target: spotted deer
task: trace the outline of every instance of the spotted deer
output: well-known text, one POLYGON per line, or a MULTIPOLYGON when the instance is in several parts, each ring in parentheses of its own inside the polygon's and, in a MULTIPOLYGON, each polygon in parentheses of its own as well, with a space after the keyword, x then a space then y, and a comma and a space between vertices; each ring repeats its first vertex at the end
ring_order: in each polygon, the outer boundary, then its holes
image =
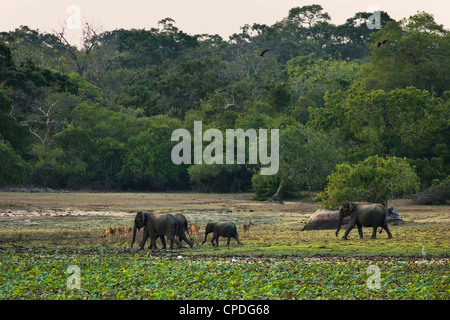
POLYGON ((195 223, 189 227, 188 230, 191 235, 195 235, 198 236, 199 234, 199 228, 200 230, 199 226, 195 223))
POLYGON ((250 226, 254 225, 250 220, 248 224, 244 224, 242 227, 243 232, 245 233, 249 231, 250 227, 250 226))

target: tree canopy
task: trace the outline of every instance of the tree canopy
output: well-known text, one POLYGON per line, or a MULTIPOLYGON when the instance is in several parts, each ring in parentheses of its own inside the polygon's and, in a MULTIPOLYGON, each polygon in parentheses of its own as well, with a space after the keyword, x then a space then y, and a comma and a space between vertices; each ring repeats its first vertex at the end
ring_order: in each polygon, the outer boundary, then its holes
POLYGON ((398 164, 400 158, 402 167, 392 167, 397 176, 407 167, 418 177, 409 189, 415 191, 418 184, 423 189, 441 182, 449 175, 450 45, 449 31, 435 22, 432 15, 423 11, 399 21, 392 20, 387 12, 381 12, 381 29, 369 29, 365 22, 370 13, 357 12, 341 25, 332 25, 330 16, 319 4, 291 8, 283 19, 271 25, 260 24, 246 25, 226 40, 218 35, 202 34, 190 35, 179 29, 172 18, 161 19, 157 28, 102 31, 88 24, 84 25, 82 44, 78 48, 67 42, 65 31, 45 33, 22 26, 13 31, 0 33, 0 185, 32 184, 60 188, 92 188, 106 190, 196 190, 210 192, 233 192, 253 190, 259 199, 273 194, 281 180, 286 180, 285 197, 294 197, 302 190, 331 191, 341 173, 372 161, 398 164), (278 173, 272 177, 260 175, 261 165, 250 163, 247 154, 245 164, 221 165, 175 165, 170 158, 173 145, 171 134, 175 129, 183 128, 192 132, 194 121, 202 121, 204 129, 216 128, 225 136, 226 129, 280 129, 280 160, 278 173))

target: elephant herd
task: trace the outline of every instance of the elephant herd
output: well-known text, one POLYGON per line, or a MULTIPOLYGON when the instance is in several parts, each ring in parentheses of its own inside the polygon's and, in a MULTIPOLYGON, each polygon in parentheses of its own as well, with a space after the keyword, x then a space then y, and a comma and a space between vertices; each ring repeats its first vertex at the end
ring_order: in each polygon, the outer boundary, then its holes
MULTIPOLYGON (((131 248, 135 242, 137 230, 144 228, 143 236, 140 245, 140 249, 143 249, 146 241, 150 238, 150 247, 157 251, 156 239, 160 238, 163 248, 166 249, 165 236, 170 242, 170 248, 173 249, 173 243, 180 247, 183 240, 192 247, 194 243, 189 232, 188 221, 184 215, 180 213, 173 214, 167 213, 158 213, 141 211, 136 214, 134 224, 131 248), (187 232, 190 238, 185 237, 187 232)), ((372 227, 373 230, 371 238, 375 240, 378 227, 381 227, 380 231, 385 230, 389 239, 393 237, 388 227, 387 220, 391 214, 390 210, 380 204, 360 203, 345 201, 339 209, 338 227, 334 235, 338 236, 342 223, 343 217, 350 217, 350 222, 342 238, 346 240, 349 233, 356 224, 361 240, 363 237, 362 227, 372 227)), ((226 237, 228 246, 232 237, 241 245, 235 223, 228 221, 221 221, 219 222, 210 222, 206 225, 203 245, 206 241, 209 234, 213 234, 211 241, 213 246, 219 246, 219 237, 226 237)), ((249 229, 250 223, 247 227, 249 229)))
MULTIPOLYGON (((163 248, 166 249, 165 236, 170 242, 170 248, 173 249, 173 244, 181 246, 183 240, 192 247, 194 242, 186 237, 186 232, 190 236, 189 232, 188 221, 184 215, 180 213, 173 214, 167 213, 141 212, 136 213, 133 230, 133 234, 131 248, 136 240, 136 234, 137 230, 144 228, 143 236, 140 245, 140 249, 142 250, 148 238, 150 238, 150 247, 157 251, 156 239, 160 238, 163 248)), ((214 247, 219 245, 218 237, 222 236, 227 238, 227 245, 229 245, 232 237, 241 245, 236 226, 232 221, 221 221, 219 222, 209 222, 206 226, 203 244, 205 243, 209 233, 214 233, 211 242, 214 247)))

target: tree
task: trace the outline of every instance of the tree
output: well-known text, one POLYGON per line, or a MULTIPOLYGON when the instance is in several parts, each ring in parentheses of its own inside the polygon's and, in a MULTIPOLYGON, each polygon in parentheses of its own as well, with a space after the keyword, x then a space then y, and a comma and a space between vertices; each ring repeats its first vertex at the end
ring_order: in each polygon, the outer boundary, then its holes
POLYGON ((319 58, 314 54, 306 56, 299 56, 288 61, 286 67, 286 72, 288 76, 288 82, 293 92, 293 98, 297 100, 296 106, 302 106, 304 110, 297 110, 307 113, 308 107, 318 108, 324 106, 324 96, 327 91, 330 94, 340 90, 344 91, 348 89, 356 78, 361 64, 357 61, 348 61, 335 59, 331 58, 327 60, 319 58), (304 105, 305 100, 309 102, 308 105, 304 105))
POLYGON ((428 91, 410 87, 393 90, 387 93, 382 90, 365 91, 361 85, 355 85, 346 92, 338 91, 333 94, 325 94, 325 108, 309 109, 311 114, 308 126, 322 130, 337 137, 343 146, 348 160, 353 163, 374 155, 406 157, 411 159, 425 187, 431 184, 433 179, 440 179, 448 174, 449 161, 445 145, 449 143, 449 130, 448 103, 447 92, 440 98, 432 97, 428 91))
POLYGON ((68 57, 73 63, 73 69, 81 76, 83 76, 89 65, 92 56, 91 55, 95 47, 99 46, 101 31, 97 28, 90 24, 86 22, 83 27, 82 31, 81 48, 79 49, 68 41, 67 36, 65 33, 65 27, 63 27, 61 31, 54 34, 59 40, 61 44, 65 49, 68 57))
POLYGON ((246 191, 248 187, 249 173, 244 165, 232 164, 220 164, 222 165, 214 164, 209 165, 207 164, 197 164, 189 166, 188 170, 190 183, 193 190, 201 192, 237 192, 246 191))
POLYGON ((129 138, 128 143, 129 149, 125 154, 120 173, 121 183, 122 187, 128 189, 151 190, 180 189, 188 187, 187 180, 187 166, 183 165, 175 165, 171 160, 171 152, 173 145, 170 141, 171 134, 175 128, 180 126, 179 122, 166 116, 158 116, 151 120, 153 123, 144 131, 136 135, 129 138))
MULTIPOLYGON (((334 35, 336 39, 332 44, 330 48, 327 48, 327 52, 329 52, 335 57, 342 59, 361 59, 367 56, 370 51, 371 35, 379 30, 377 29, 371 29, 367 27, 367 19, 373 14, 368 12, 358 12, 352 17, 346 20, 344 24, 337 26, 334 35)), ((394 21, 387 12, 381 11, 380 14, 380 28, 384 28, 389 21, 394 21)))
POLYGON ((408 86, 414 86, 419 89, 426 89, 433 95, 440 96, 446 91, 450 90, 450 58, 448 54, 450 50, 450 32, 435 22, 433 16, 423 12, 397 22, 389 22, 386 26, 376 33, 372 34, 371 52, 368 64, 362 68, 358 78, 364 85, 367 90, 380 89, 387 91, 397 88, 404 88, 408 86), (388 42, 378 48, 378 43, 385 40, 388 42))
POLYGON ((20 156, 16 154, 14 150, 9 143, 0 138, 0 186, 17 185, 21 185, 25 183, 29 177, 32 171, 32 166, 21 158, 20 156))
POLYGON ((293 198, 298 197, 299 193, 304 190, 320 190, 325 186, 327 177, 333 170, 336 164, 340 163, 343 158, 342 151, 336 147, 334 142, 322 133, 312 129, 297 125, 287 125, 280 128, 280 167, 277 175, 265 176, 258 174, 253 175, 252 180, 252 187, 255 194, 255 199, 260 200, 266 200, 276 193, 278 187, 282 180, 286 181, 286 185, 283 191, 283 198, 293 198))
POLYGON ((26 26, 21 26, 13 31, 0 33, 0 42, 2 42, 9 47, 14 58, 15 64, 19 66, 29 60, 30 60, 37 66, 43 69, 48 69, 64 73, 70 72, 72 69, 71 61, 65 58, 65 48, 56 35, 48 33, 43 33, 38 30, 33 30, 26 26))
POLYGON ((419 178, 414 171, 409 165, 406 159, 391 157, 382 158, 377 156, 373 156, 353 165, 346 162, 336 166, 336 170, 328 177, 328 184, 324 191, 317 195, 316 200, 322 200, 322 205, 326 208, 336 208, 345 201, 365 201, 369 202, 387 204, 388 200, 410 194, 418 191, 420 184, 419 178))
POLYGON ((328 13, 324 12, 321 5, 308 5, 301 7, 296 7, 292 8, 289 12, 288 19, 300 26, 312 30, 313 26, 318 23, 327 21, 331 20, 331 19, 328 13))

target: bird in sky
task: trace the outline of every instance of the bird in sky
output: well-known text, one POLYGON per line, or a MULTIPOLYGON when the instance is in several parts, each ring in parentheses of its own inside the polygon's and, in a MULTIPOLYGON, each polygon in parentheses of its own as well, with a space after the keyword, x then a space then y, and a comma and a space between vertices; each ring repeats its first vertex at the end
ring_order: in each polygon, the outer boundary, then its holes
POLYGON ((263 57, 266 52, 270 50, 268 49, 266 49, 260 53, 259 56, 263 57))
POLYGON ((378 47, 379 49, 379 47, 384 44, 389 40, 386 39, 381 42, 378 42, 377 48, 378 47))
POLYGON ((430 255, 427 254, 424 249, 425 248, 423 244, 422 246, 422 254, 425 258, 425 260, 426 258, 429 262, 431 259, 430 255))

